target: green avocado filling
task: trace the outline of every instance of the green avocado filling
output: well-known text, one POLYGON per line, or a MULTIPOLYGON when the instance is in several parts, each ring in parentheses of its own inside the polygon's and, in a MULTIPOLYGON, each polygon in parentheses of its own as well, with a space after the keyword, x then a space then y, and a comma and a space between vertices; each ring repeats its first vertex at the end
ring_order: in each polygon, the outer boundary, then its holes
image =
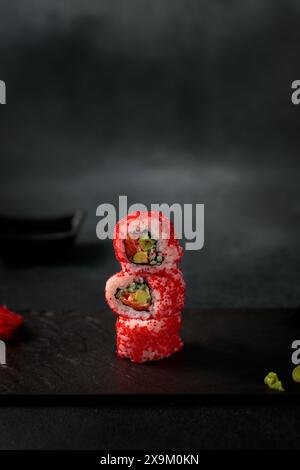
POLYGON ((139 289, 135 292, 135 296, 134 297, 136 302, 140 305, 145 305, 150 299, 150 293, 143 289, 139 289))
POLYGON ((144 231, 137 240, 133 239, 129 236, 125 241, 125 245, 126 251, 128 257, 133 263, 138 264, 148 264, 152 266, 159 265, 162 263, 163 259, 161 253, 159 253, 157 245, 157 240, 151 238, 151 234, 147 231, 144 231))
POLYGON ((281 392, 285 391, 284 390, 282 383, 279 379, 277 374, 274 372, 269 372, 265 378, 264 377, 264 382, 270 389, 275 390, 281 392))
POLYGON ((133 308, 147 306, 151 305, 151 295, 149 287, 146 282, 132 282, 127 288, 118 289, 115 295, 117 299, 118 299, 127 305, 131 305, 133 308))
POLYGON ((139 264, 148 264, 148 254, 146 252, 143 251, 135 253, 132 259, 134 263, 139 264))
POLYGON ((148 251, 157 244, 156 243, 153 239, 152 240, 148 233, 145 234, 147 235, 142 235, 139 240, 139 244, 142 250, 144 251, 148 251))

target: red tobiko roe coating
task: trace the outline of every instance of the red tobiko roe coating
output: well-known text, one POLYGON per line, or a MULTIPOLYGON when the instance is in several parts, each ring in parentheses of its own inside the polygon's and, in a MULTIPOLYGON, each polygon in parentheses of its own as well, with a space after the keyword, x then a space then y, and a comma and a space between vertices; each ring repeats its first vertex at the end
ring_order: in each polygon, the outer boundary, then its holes
POLYGON ((7 340, 11 339, 14 335, 17 328, 18 329, 23 322, 23 317, 20 315, 14 312, 10 311, 7 307, 2 305, 1 307, 0 305, 0 340, 7 340))
POLYGON ((159 319, 141 320, 127 319, 123 317, 118 317, 116 324, 117 344, 117 353, 120 358, 129 358, 132 362, 141 363, 151 360, 157 360, 168 357, 172 354, 182 349, 183 343, 179 335, 179 331, 181 327, 181 315, 177 314, 170 317, 159 319))
MULTIPOLYGON (((160 234, 167 231, 168 235, 165 239, 168 247, 172 247, 174 253, 176 253, 174 261, 175 263, 179 262, 183 252, 178 240, 175 235, 174 225, 162 212, 148 211, 149 212, 136 211, 136 212, 125 217, 118 222, 115 227, 113 239, 113 243, 116 257, 123 267, 127 265, 129 262, 124 245, 124 230, 126 229, 128 235, 130 232, 130 225, 133 224, 133 225, 144 222, 146 218, 148 222, 148 227, 151 227, 151 220, 159 229, 160 234)), ((140 266, 140 270, 142 270, 145 266, 140 266)))

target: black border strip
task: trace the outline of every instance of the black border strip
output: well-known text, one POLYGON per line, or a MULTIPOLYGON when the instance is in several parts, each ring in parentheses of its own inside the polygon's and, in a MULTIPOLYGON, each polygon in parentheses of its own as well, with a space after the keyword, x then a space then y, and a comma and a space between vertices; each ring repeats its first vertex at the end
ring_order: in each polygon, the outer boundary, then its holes
POLYGON ((33 394, 1 395, 0 406, 26 406, 30 407, 43 406, 108 406, 157 406, 162 405, 166 406, 181 405, 185 407, 193 406, 218 405, 262 405, 266 406, 281 405, 287 406, 292 405, 300 405, 300 395, 271 392, 259 395, 249 394, 192 394, 170 395, 166 394, 160 395, 143 394, 137 395, 132 394, 122 395, 92 395, 58 394, 54 395, 46 394, 33 394))

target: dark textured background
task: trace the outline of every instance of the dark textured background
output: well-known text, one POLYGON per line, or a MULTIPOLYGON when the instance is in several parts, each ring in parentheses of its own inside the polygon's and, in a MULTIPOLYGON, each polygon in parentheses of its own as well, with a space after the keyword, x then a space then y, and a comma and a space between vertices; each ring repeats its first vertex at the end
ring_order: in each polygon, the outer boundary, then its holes
MULTIPOLYGON (((130 202, 205 203, 205 249, 198 252, 187 252, 182 266, 188 283, 187 306, 192 307, 277 307, 298 305, 300 296, 299 203, 299 109, 290 102, 290 83, 299 77, 300 8, 297 1, 196 1, 162 0, 155 2, 140 0, 64 1, 2 0, 0 7, 0 78, 7 83, 7 105, 0 108, 0 213, 50 215, 82 207, 89 213, 77 250, 71 260, 50 266, 0 266, 0 301, 18 309, 45 309, 63 312, 73 308, 93 312, 103 307, 103 289, 106 277, 118 269, 110 244, 101 244, 95 237, 96 207, 102 202, 116 202, 119 194, 127 194, 130 202)), ((196 407, 151 408, 43 409, 0 409, 0 448, 101 447, 232 447, 297 446, 300 442, 296 427, 300 414, 299 408, 283 409, 244 407, 206 407, 200 405, 196 407), (128 442, 123 440, 125 430, 128 442)))

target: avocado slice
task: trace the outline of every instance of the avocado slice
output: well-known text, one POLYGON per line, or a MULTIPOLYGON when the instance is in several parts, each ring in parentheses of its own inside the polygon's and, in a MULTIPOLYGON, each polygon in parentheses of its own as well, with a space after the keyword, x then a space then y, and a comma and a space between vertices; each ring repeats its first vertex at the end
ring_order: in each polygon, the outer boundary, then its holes
POLYGON ((148 264, 148 257, 147 252, 143 251, 139 251, 141 252, 137 252, 133 257, 133 262, 137 264, 148 264))
POLYGON ((151 299, 151 298, 150 294, 148 290, 140 289, 139 289, 135 292, 134 296, 134 300, 140 305, 144 305, 148 304, 151 299))
POLYGON ((143 251, 147 251, 151 249, 153 247, 154 243, 152 239, 148 238, 149 239, 143 238, 142 237, 139 241, 139 244, 141 248, 143 251))

